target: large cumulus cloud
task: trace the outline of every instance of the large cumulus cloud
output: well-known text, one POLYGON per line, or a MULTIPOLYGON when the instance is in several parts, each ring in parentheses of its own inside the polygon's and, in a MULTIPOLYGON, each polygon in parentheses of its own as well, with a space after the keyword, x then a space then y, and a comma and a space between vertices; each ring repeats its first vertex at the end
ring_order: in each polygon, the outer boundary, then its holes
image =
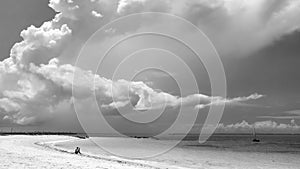
POLYGON ((13 79, 17 84, 11 89, 6 89, 2 92, 3 96, 0 103, 6 115, 5 118, 10 120, 19 124, 28 124, 45 121, 55 116, 58 111, 57 109, 62 102, 70 104, 72 99, 83 100, 93 98, 95 93, 99 107, 106 109, 114 109, 127 106, 135 99, 134 109, 138 110, 159 109, 164 106, 171 107, 187 106, 200 109, 214 104, 227 103, 232 104, 254 99, 262 98, 262 95, 254 94, 247 97, 240 97, 231 99, 227 99, 219 97, 212 97, 201 94, 196 94, 183 97, 174 96, 170 94, 161 91, 157 91, 151 88, 142 82, 135 82, 123 80, 113 81, 92 73, 91 71, 86 71, 68 64, 60 65, 58 59, 54 58, 47 64, 42 64, 38 66, 31 64, 29 69, 24 72, 17 72, 21 74, 17 79, 13 79), (72 94, 72 86, 76 92, 72 94), (74 78, 74 72, 78 75, 74 78))

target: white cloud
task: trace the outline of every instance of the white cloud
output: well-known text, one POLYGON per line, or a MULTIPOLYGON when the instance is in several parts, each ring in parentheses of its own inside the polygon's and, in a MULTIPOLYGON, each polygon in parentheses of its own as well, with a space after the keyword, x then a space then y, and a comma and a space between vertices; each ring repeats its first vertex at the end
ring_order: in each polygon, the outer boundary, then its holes
POLYGON ((239 104, 240 102, 244 102, 250 100, 254 100, 259 99, 265 96, 255 93, 245 97, 238 97, 230 99, 230 98, 225 99, 220 97, 210 97, 212 98, 205 96, 201 99, 207 104, 200 104, 196 105, 196 108, 200 108, 198 109, 204 108, 208 106, 215 105, 224 104, 222 103, 229 105, 239 104))
POLYGON ((3 98, 1 99, 0 100, 0 108, 4 109, 5 112, 16 112, 20 110, 20 105, 7 98, 3 98))
POLYGON ((118 3, 117 13, 121 13, 130 10, 125 8, 134 8, 136 9, 132 11, 136 11, 144 7, 144 3, 148 0, 120 0, 118 3))
POLYGON ((259 116, 256 118, 267 119, 300 119, 300 116, 259 116))
POLYGON ((24 41, 15 44, 11 50, 11 57, 16 65, 23 67, 23 66, 27 66, 31 63, 38 65, 42 63, 48 63, 49 60, 55 57, 62 51, 64 46, 67 39, 71 35, 71 31, 66 24, 63 25, 59 28, 55 28, 52 22, 45 22, 41 27, 37 28, 31 25, 27 30, 23 30, 20 34, 24 41))
POLYGON ((91 13, 91 14, 97 18, 102 18, 103 17, 100 13, 93 10, 91 13))
POLYGON ((189 106, 194 107, 200 103, 206 106, 217 103, 224 102, 237 102, 255 98, 260 98, 251 96, 243 98, 229 99, 231 100, 217 97, 210 97, 205 95, 197 94, 181 98, 164 92, 154 90, 142 82, 133 82, 124 80, 112 81, 94 74, 90 71, 86 71, 68 64, 59 65, 59 59, 51 59, 47 65, 42 64, 38 66, 31 64, 31 65, 26 74, 17 80, 17 86, 12 90, 5 90, 3 93, 6 99, 15 99, 17 104, 21 105, 20 110, 5 117, 19 124, 27 124, 35 122, 40 122, 48 119, 55 115, 57 105, 67 100, 71 100, 73 97, 79 100, 84 100, 93 97, 94 91, 97 97, 98 104, 103 108, 112 109, 126 106, 134 100, 136 100, 134 108, 138 110, 153 109, 159 109, 165 105, 171 107, 178 107, 182 102, 182 106, 189 106), (75 93, 72 93, 72 84, 74 88, 75 93), (73 83, 74 74, 76 71, 76 76, 73 83))
POLYGON ((252 129, 255 128, 257 132, 268 133, 278 132, 281 133, 300 133, 300 126, 296 124, 294 120, 290 120, 292 121, 288 124, 283 123, 279 123, 272 121, 268 120, 270 121, 264 121, 256 122, 252 124, 248 123, 247 121, 243 121, 239 123, 233 124, 225 125, 222 123, 218 125, 217 132, 234 132, 236 133, 240 132, 245 133, 250 133, 254 130, 252 129))
POLYGON ((290 110, 292 111, 287 111, 283 113, 294 115, 296 115, 300 116, 300 110, 290 110))
POLYGON ((292 110, 288 111, 283 112, 283 114, 282 115, 266 116, 259 116, 256 118, 267 119, 292 119, 292 120, 296 119, 300 119, 300 110, 292 110))

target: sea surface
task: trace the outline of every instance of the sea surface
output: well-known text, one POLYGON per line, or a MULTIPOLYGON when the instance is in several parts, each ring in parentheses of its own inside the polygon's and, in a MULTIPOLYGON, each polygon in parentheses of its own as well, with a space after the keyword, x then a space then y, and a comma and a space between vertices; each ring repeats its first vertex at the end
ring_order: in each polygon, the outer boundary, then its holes
POLYGON ((277 168, 299 168, 296 166, 300 166, 300 135, 282 135, 260 134, 256 137, 261 141, 257 143, 252 142, 253 136, 244 134, 215 134, 208 139, 204 144, 198 142, 198 135, 189 135, 174 147, 169 146, 178 142, 172 138, 160 140, 152 137, 143 137, 139 136, 135 138, 129 137, 91 137, 87 139, 77 139, 72 141, 55 143, 55 147, 72 152, 77 146, 81 148, 82 152, 94 155, 98 157, 121 158, 140 160, 144 163, 151 162, 163 164, 166 166, 174 166, 166 168, 173 168, 176 166, 187 168, 268 168, 272 169, 277 168))
POLYGON ((300 153, 300 134, 261 134, 257 135, 257 139, 261 142, 252 142, 254 136, 245 134, 215 134, 208 139, 205 143, 201 144, 197 142, 198 135, 190 135, 186 137, 184 141, 183 141, 177 146, 188 148, 206 148, 218 150, 242 151, 249 152, 262 152, 269 153, 267 152, 290 153, 300 153))

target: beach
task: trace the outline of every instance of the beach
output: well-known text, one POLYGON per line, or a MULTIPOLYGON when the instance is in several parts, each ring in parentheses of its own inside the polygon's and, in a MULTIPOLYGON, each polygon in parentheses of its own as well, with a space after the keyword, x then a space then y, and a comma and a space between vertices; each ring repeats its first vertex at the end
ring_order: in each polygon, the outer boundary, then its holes
MULTIPOLYGON (((128 164, 125 162, 103 160, 85 156, 77 155, 48 148, 37 144, 43 142, 58 142, 62 141, 73 140, 75 137, 63 136, 0 136, 0 168, 3 169, 14 168, 18 169, 23 168, 50 168, 48 169, 57 168, 74 168, 78 169, 83 168, 113 169, 127 169, 142 168, 139 164, 132 163, 128 164)), ((154 168, 152 167, 143 166, 143 168, 154 168)))
MULTIPOLYGON (((198 146, 192 145, 192 142, 182 144, 163 154, 145 159, 128 159, 115 156, 103 150, 94 144, 91 139, 81 139, 69 136, 30 136, 21 135, 17 136, 0 136, 0 168, 89 168, 114 168, 118 169, 129 168, 175 168, 179 169, 188 168, 220 169, 239 168, 248 169, 271 168, 269 169, 283 168, 294 169, 299 168, 300 163, 299 160, 300 154, 297 152, 287 152, 283 151, 275 152, 262 152, 243 150, 239 151, 226 148, 225 147, 219 148, 214 147, 208 144, 205 146, 198 146), (82 151, 82 155, 77 155, 73 154, 74 148, 79 145, 82 151)), ((140 142, 140 145, 159 148, 160 145, 164 144, 169 141, 161 141, 149 139, 115 138, 98 137, 98 141, 104 144, 118 142, 123 143, 114 149, 124 149, 132 140, 140 142)), ((137 152, 145 147, 141 146, 136 148, 137 152)))

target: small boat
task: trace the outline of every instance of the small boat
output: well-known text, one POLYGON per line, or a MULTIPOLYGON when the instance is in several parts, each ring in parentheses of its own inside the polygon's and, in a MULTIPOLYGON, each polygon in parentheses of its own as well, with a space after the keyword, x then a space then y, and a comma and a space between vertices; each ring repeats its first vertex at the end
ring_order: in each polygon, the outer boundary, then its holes
POLYGON ((260 142, 260 140, 256 137, 255 126, 253 129, 253 137, 254 137, 252 141, 253 142, 260 142))

